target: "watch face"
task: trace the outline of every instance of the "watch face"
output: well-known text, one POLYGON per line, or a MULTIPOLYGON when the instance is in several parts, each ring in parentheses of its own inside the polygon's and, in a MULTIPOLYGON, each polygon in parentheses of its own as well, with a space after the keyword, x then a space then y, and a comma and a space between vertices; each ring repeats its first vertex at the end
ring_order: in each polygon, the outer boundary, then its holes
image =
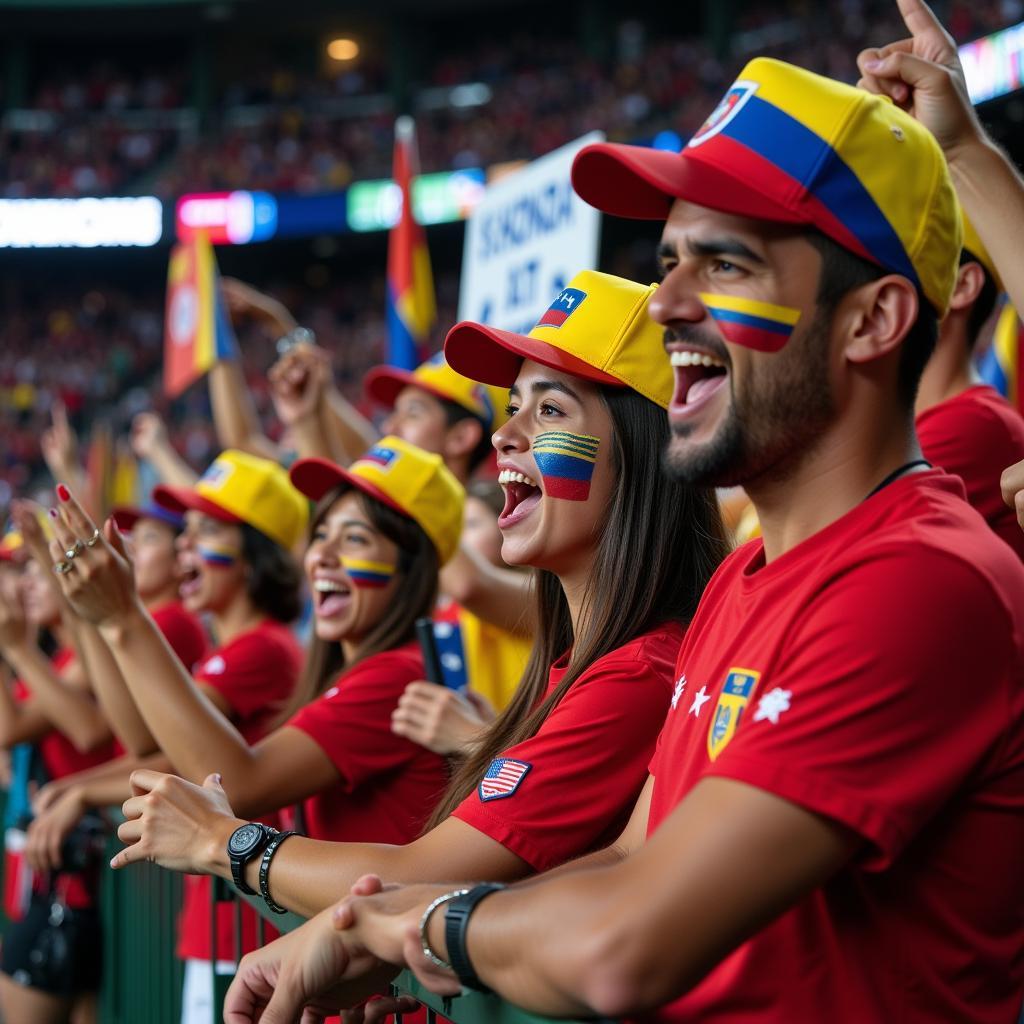
POLYGON ((263 831, 261 827, 255 824, 247 824, 236 829, 229 840, 228 847, 230 854, 243 855, 252 849, 262 837, 263 831))

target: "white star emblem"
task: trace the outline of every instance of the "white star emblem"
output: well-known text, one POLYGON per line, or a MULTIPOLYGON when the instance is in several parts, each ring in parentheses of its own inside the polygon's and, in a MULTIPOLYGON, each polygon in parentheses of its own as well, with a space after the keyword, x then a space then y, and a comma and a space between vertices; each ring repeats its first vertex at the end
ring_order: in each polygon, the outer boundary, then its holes
POLYGON ((706 686, 702 686, 700 690, 695 695, 689 710, 689 713, 699 718, 700 711, 705 703, 710 700, 710 696, 706 692, 706 686))
POLYGON ((675 709, 686 685, 687 680, 684 674, 678 680, 675 685, 671 701, 671 708, 675 709))
POLYGON ((792 692, 776 687, 761 697, 756 711, 753 717, 753 721, 767 720, 773 724, 778 724, 780 715, 791 707, 792 692))

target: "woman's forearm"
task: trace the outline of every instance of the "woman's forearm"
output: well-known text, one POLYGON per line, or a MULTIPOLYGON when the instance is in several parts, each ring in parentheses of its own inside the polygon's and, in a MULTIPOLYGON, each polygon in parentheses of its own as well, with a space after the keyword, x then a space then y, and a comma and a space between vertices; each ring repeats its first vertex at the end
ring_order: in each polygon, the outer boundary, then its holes
POLYGON ((34 643, 26 643, 5 651, 6 659, 32 693, 39 711, 82 752, 91 751, 110 738, 110 729, 100 709, 89 694, 61 681, 49 660, 34 643))
POLYGON ((253 761, 253 753, 241 735, 200 690, 145 610, 138 606, 134 612, 100 628, 100 632, 111 652, 137 708, 161 750, 170 760, 176 771, 186 779, 199 783, 211 772, 222 773, 225 789, 242 782, 253 761))

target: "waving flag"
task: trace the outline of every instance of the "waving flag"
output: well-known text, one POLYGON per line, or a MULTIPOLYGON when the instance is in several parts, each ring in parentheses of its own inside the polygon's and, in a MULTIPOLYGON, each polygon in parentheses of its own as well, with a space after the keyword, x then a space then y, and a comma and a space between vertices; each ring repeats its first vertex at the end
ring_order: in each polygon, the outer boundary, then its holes
POLYGON ((1024 414, 1024 394, 1021 387, 1020 375, 1021 324, 1014 306, 1007 301, 999 316, 991 345, 981 358, 978 369, 983 381, 997 390, 1016 408, 1024 414))
POLYGON ((430 261, 423 227, 416 222, 411 199, 411 182, 418 169, 414 123, 411 117, 401 117, 396 121, 393 169, 393 180, 402 192, 400 219, 390 231, 387 270, 388 364, 412 371, 421 362, 423 350, 436 317, 436 307, 430 261))
POLYGON ((219 276, 212 247, 206 234, 198 231, 192 240, 176 245, 172 250, 169 262, 165 322, 164 361, 164 391, 173 398, 205 373, 219 360, 233 358, 237 355, 237 345, 220 293, 219 276))

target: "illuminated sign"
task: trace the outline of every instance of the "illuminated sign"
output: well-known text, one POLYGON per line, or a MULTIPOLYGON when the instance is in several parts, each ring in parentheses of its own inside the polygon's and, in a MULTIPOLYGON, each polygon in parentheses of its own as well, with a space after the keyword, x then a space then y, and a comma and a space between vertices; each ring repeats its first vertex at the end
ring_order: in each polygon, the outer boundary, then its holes
MULTIPOLYGON (((485 175, 483 169, 476 168, 465 170, 422 175, 413 181, 412 196, 417 222, 426 225, 445 223, 465 219, 482 198, 485 188, 485 175)), ((348 190, 348 226, 352 231, 361 232, 387 230, 397 222, 400 213, 401 191, 392 181, 386 179, 354 183, 348 190)))
POLYGON ((41 248, 150 247, 161 240, 163 212, 161 201, 153 196, 120 198, 0 199, 0 247, 25 248, 41 248))
POLYGON ((276 199, 270 193, 242 191, 193 194, 180 197, 176 210, 176 232, 179 240, 188 241, 197 230, 204 230, 213 244, 241 244, 269 239, 277 233, 278 211, 276 199))
POLYGON ((1024 86, 1024 22, 1005 30, 963 45, 959 49, 959 55, 964 71, 972 104, 978 104, 1014 91, 1024 86))

